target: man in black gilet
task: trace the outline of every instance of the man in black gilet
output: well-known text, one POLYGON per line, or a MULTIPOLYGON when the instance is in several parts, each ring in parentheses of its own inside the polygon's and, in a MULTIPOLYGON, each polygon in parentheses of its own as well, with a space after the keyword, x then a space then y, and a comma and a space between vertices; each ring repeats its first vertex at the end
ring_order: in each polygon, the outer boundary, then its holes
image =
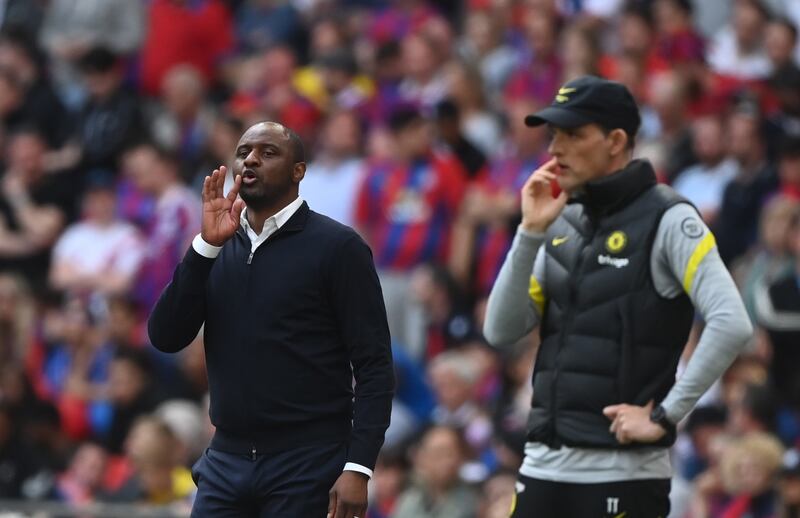
POLYGON ((675 439, 675 426, 730 364, 753 332, 733 281, 719 258, 714 238, 693 206, 667 186, 658 185, 650 162, 632 159, 633 142, 640 123, 639 111, 629 91, 620 84, 587 75, 561 86, 551 106, 525 119, 529 126, 548 124, 553 136, 549 151, 553 158, 532 174, 522 190, 522 222, 490 296, 484 332, 490 342, 499 347, 515 343, 539 325, 541 339, 533 374, 533 396, 525 455, 514 502, 513 517, 666 517, 669 512, 670 468, 668 449, 675 439), (707 324, 683 376, 676 382, 676 370, 697 309, 707 324), (551 187, 556 181, 563 192, 554 198, 551 187))

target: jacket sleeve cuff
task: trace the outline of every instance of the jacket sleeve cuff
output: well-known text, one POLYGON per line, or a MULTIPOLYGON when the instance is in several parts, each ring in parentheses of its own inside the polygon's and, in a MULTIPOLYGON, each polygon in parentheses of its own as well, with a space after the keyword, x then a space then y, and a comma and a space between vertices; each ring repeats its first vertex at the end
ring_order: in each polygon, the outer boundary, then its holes
POLYGON ((199 233, 192 241, 192 246, 195 251, 202 256, 211 259, 215 259, 219 254, 222 248, 222 247, 212 245, 206 242, 199 233))
POLYGON ((359 464, 351 462, 347 462, 344 467, 342 471, 353 471, 361 473, 368 476, 368 478, 372 478, 373 474, 373 470, 359 464))

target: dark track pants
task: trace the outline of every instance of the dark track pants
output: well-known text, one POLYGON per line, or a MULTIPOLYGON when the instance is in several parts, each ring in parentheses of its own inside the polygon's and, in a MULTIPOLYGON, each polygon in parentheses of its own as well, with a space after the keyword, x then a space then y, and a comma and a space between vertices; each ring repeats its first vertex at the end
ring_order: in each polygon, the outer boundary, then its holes
POLYGON ((670 479, 658 479, 590 484, 564 483, 530 478, 519 475, 511 518, 667 518, 670 508, 670 479))
POLYGON ((255 459, 245 455, 229 453, 209 448, 192 468, 192 475, 198 488, 191 518, 323 518, 327 515, 328 493, 341 473, 345 463, 347 448, 346 442, 336 444, 305 447, 269 454, 257 455, 255 459))

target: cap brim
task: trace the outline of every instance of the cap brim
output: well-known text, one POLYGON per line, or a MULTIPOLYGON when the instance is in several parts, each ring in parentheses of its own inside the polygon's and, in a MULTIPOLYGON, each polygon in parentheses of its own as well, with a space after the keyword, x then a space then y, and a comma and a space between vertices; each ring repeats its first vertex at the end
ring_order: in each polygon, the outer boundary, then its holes
POLYGON ((593 120, 577 112, 563 108, 550 106, 536 113, 526 116, 524 121, 527 126, 534 127, 549 123, 555 126, 565 128, 573 128, 592 123, 593 120))

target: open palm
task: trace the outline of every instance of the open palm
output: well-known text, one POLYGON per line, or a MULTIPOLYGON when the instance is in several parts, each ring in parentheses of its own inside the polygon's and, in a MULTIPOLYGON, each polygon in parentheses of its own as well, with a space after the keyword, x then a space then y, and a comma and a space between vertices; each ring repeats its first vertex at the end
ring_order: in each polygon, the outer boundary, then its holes
POLYGON ((223 190, 227 168, 222 166, 210 175, 205 177, 202 192, 203 209, 202 214, 201 234, 204 241, 215 246, 222 246, 235 232, 239 226, 240 216, 245 205, 243 200, 237 198, 241 183, 241 176, 237 175, 232 188, 225 197, 223 190))

